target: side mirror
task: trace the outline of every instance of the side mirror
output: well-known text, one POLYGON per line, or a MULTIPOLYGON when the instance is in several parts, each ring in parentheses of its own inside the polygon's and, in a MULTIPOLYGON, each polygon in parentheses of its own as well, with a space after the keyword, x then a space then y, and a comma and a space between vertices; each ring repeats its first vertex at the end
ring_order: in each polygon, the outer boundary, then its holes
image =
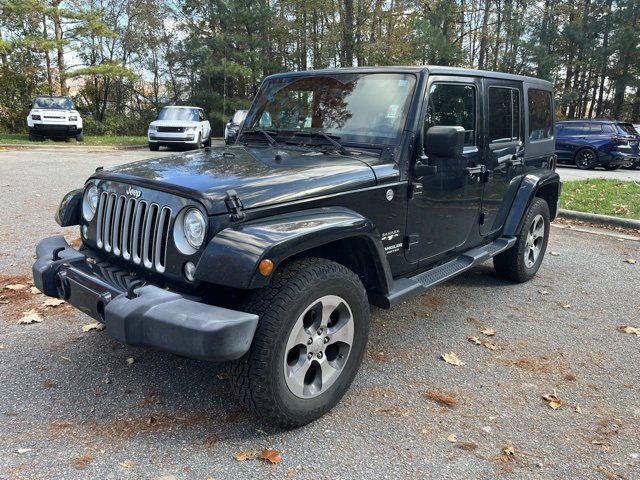
POLYGON ((465 129, 460 126, 433 126, 428 129, 424 136, 424 151, 428 158, 432 156, 454 159, 458 159, 462 157, 465 137, 465 129))

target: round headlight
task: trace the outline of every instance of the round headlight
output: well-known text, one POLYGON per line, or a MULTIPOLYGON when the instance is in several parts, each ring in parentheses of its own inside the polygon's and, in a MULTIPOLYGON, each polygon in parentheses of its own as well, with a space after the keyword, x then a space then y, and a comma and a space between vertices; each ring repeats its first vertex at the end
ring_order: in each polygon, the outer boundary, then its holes
POLYGON ((98 190, 96 186, 92 184, 85 190, 83 198, 82 212, 83 216, 87 222, 91 221, 95 215, 98 203, 99 195, 98 190))
POLYGON ((183 227, 184 235, 188 243, 196 250, 202 245, 205 236, 206 224, 205 218, 199 210, 195 208, 190 208, 185 214, 183 218, 183 227))

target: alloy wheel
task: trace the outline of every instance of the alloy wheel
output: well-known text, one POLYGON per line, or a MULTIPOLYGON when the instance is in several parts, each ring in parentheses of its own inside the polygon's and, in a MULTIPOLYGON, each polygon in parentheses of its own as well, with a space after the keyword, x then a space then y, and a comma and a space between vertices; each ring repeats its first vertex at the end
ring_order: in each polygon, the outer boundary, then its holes
POLYGON ((592 151, 588 150, 583 150, 578 153, 576 160, 576 165, 581 168, 586 169, 591 168, 595 161, 595 155, 592 151))
POLYGON ((542 215, 538 214, 534 218, 527 232, 524 254, 524 260, 527 268, 531 268, 534 266, 538 259, 542 250, 542 246, 544 242, 545 230, 545 222, 542 215))
POLYGON ((326 295, 311 303, 298 318, 289 335, 285 350, 283 363, 285 380, 288 388, 297 397, 307 399, 315 397, 323 393, 335 383, 346 365, 354 340, 354 318, 350 307, 343 298, 333 295, 326 295))

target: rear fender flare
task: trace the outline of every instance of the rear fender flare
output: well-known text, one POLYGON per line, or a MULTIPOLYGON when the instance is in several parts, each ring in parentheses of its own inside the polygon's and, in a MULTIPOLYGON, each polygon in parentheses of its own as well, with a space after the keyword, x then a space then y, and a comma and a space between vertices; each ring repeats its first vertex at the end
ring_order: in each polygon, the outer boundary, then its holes
POLYGON ((387 293, 393 281, 380 236, 372 222, 354 211, 340 207, 325 207, 272 216, 229 227, 216 234, 206 247, 198 263, 195 274, 197 280, 240 289, 252 289, 269 285, 270 277, 259 274, 258 265, 263 259, 270 259, 274 264, 274 271, 287 259, 313 249, 338 241, 352 238, 362 240, 367 249, 367 254, 374 267, 376 277, 374 281, 375 287, 382 292, 387 293))
POLYGON ((547 201, 549 205, 552 220, 556 217, 561 185, 559 176, 555 171, 547 171, 531 173, 524 176, 521 182, 512 204, 504 226, 503 235, 508 236, 516 236, 520 231, 522 221, 531 202, 534 197, 539 196, 547 201), (545 195, 537 195, 544 191, 545 195))

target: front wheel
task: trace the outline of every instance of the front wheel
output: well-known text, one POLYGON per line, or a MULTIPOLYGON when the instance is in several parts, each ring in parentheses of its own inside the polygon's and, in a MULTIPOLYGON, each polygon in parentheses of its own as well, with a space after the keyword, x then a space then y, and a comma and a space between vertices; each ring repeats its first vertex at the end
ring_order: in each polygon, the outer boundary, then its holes
POLYGON ((499 275, 515 282, 521 283, 530 280, 537 272, 543 259, 547 246, 550 230, 550 215, 548 205, 543 199, 535 197, 532 201, 523 220, 522 228, 513 247, 493 258, 494 268, 499 275))
POLYGON ((204 143, 204 147, 211 147, 212 142, 211 135, 211 133, 204 143))
POLYGON ((342 265, 325 259, 307 258, 284 266, 275 273, 270 285, 253 293, 241 310, 257 314, 260 318, 251 348, 245 356, 228 366, 232 387, 241 402, 264 421, 286 428, 298 427, 317 419, 336 405, 349 388, 361 363, 368 336, 369 324, 369 307, 366 292, 358 276, 342 265))
POLYGON ((155 144, 149 143, 149 150, 152 151, 159 151, 159 147, 160 148, 158 144, 155 144))
POLYGON ((80 133, 75 136, 77 142, 83 142, 84 140, 84 133, 80 133))
POLYGON ((574 160, 577 167, 584 170, 594 169, 597 164, 598 160, 597 155, 595 151, 589 148, 584 148, 576 153, 574 160))

